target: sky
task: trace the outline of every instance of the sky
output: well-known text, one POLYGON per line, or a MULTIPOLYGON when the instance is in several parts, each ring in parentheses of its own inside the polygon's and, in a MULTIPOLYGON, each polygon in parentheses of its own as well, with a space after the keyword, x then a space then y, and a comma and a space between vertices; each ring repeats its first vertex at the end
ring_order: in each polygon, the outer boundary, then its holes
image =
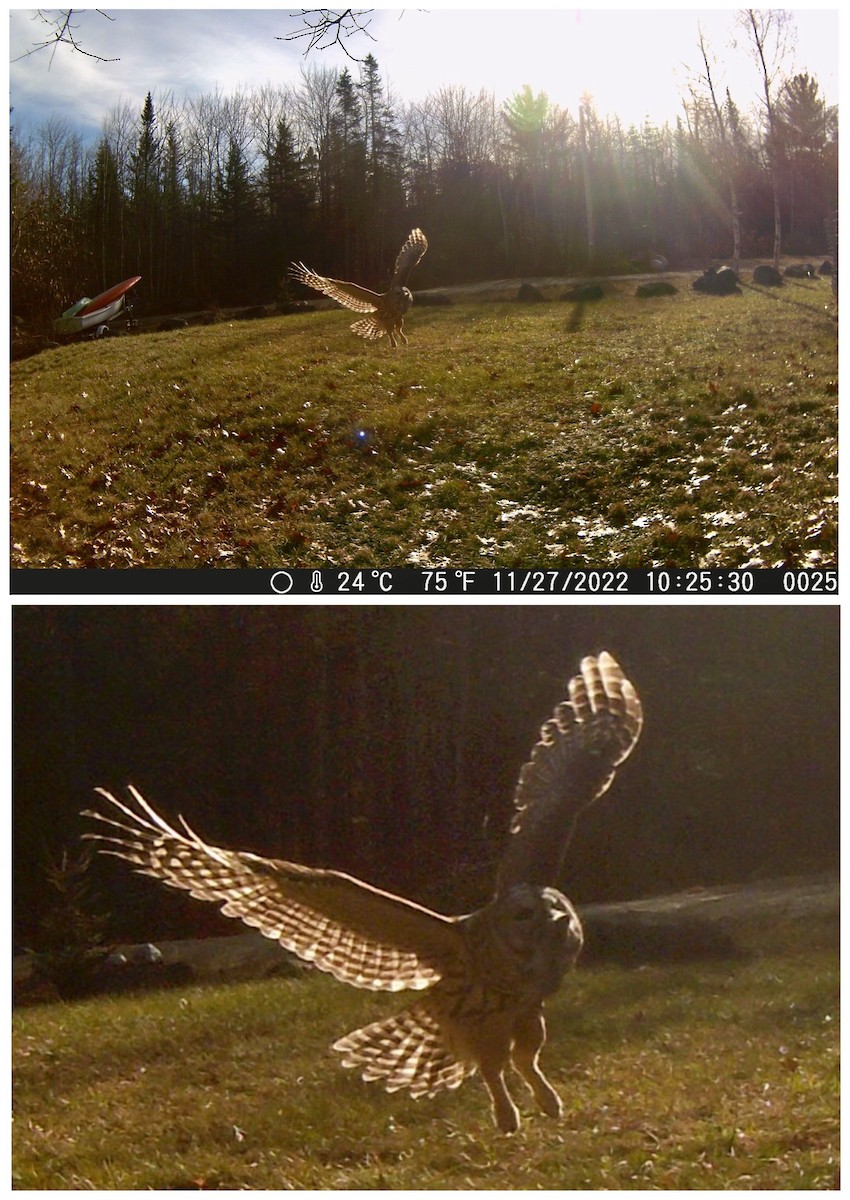
MULTIPOLYGON (((736 32, 734 9, 568 9, 446 8, 438 4, 427 9, 375 9, 368 29, 375 41, 362 37, 347 44, 355 56, 375 55, 382 79, 400 101, 421 100, 444 85, 492 91, 500 104, 527 85, 575 114, 582 94, 591 93, 599 116, 618 116, 624 125, 675 123, 691 71, 699 67, 698 25, 719 63, 715 83, 730 90, 745 112, 758 101, 759 76, 745 48, 729 47, 736 32)), ((147 92, 181 101, 186 97, 220 90, 224 95, 264 84, 297 84, 304 66, 350 67, 356 79, 357 68, 338 47, 305 55, 306 41, 280 41, 299 27, 298 10, 259 8, 110 8, 80 11, 75 35, 85 51, 113 61, 102 62, 62 46, 19 58, 50 32, 32 9, 10 9, 10 88, 14 126, 23 134, 59 114, 86 138, 96 138, 109 111, 127 102, 140 110, 147 92)), ((815 77, 828 104, 838 103, 838 9, 797 8, 790 10, 798 36, 784 73, 806 71, 815 77)))

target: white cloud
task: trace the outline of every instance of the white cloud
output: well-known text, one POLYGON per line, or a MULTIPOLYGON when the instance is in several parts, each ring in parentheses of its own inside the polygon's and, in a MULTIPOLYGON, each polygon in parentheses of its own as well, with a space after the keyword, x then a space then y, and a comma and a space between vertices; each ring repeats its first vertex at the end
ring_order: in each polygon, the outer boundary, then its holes
MULTIPOLYGON (((219 89, 229 94, 241 86, 297 79, 301 64, 300 50, 275 38, 288 32, 286 12, 191 9, 108 10, 110 21, 91 10, 80 14, 76 36, 84 49, 99 58, 88 57, 61 45, 50 60, 50 48, 11 64, 10 81, 16 120, 37 125, 52 112, 65 114, 77 125, 96 132, 108 111, 126 100, 140 108, 148 91, 178 99, 219 89)), ((43 26, 30 20, 32 13, 14 9, 11 14, 10 45, 13 59, 44 36, 43 26)))
MULTIPOLYGON (((726 64, 733 93, 744 109, 756 98, 758 82, 744 52, 732 53, 726 46, 735 16, 733 10, 668 9, 450 9, 438 5, 430 9, 376 10, 369 29, 376 39, 348 43, 354 54, 375 53, 384 80, 401 100, 417 100, 447 84, 493 91, 500 102, 527 84, 575 113, 582 92, 591 92, 601 116, 618 114, 626 125, 650 117, 656 124, 676 120, 685 73, 683 63, 697 64, 697 20, 705 25, 712 49, 726 64)), ((94 10, 80 11, 77 34, 85 49, 116 62, 101 62, 59 46, 48 71, 48 49, 10 65, 10 82, 15 124, 37 126, 52 113, 64 114, 82 132, 96 134, 105 115, 123 101, 140 109, 147 91, 180 101, 186 96, 272 83, 297 83, 302 65, 353 66, 338 47, 302 57, 307 43, 278 40, 296 27, 297 19, 288 9, 164 8, 107 8, 111 21, 94 10)), ((837 102, 837 10, 793 10, 799 33, 796 62, 816 77, 829 103, 837 102)), ((44 35, 44 27, 32 20, 33 10, 10 10, 10 45, 13 58, 44 35)))

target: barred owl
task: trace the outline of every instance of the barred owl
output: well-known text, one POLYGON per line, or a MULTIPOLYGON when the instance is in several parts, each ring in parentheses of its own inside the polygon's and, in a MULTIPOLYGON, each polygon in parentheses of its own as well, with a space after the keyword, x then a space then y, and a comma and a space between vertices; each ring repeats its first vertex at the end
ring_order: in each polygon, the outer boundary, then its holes
POLYGON ((569 699, 558 706, 518 778, 510 840, 498 870, 493 900, 472 914, 448 917, 336 871, 318 869, 207 845, 182 819, 174 829, 131 786, 127 804, 100 788, 107 810, 85 813, 114 829, 86 835, 101 842, 101 851, 129 861, 137 870, 213 903, 334 978, 364 989, 419 992, 418 999, 403 1012, 351 1032, 334 1043, 344 1066, 358 1068, 365 1080, 380 1080, 388 1092, 406 1088, 416 1098, 455 1088, 478 1069, 490 1094, 495 1124, 506 1134, 519 1129, 519 1113, 505 1085, 505 1071, 511 1063, 528 1084, 541 1110, 552 1117, 561 1114, 561 1100, 539 1067, 538 1056, 545 1040, 544 1004, 578 956, 583 941, 580 920, 567 898, 554 886, 577 815, 609 787, 616 768, 632 751, 643 725, 640 699, 612 656, 606 652, 582 660, 580 672, 569 684, 569 699))
POLYGON ((403 318, 413 300, 411 292, 405 285, 411 270, 423 257, 429 245, 423 232, 417 228, 412 231, 397 257, 393 278, 388 290, 383 293, 377 293, 356 284, 321 276, 310 270, 302 263, 292 263, 290 274, 295 280, 327 295, 344 306, 357 312, 372 314, 350 325, 353 332, 369 340, 378 339, 386 333, 393 347, 397 346, 396 335, 407 345, 408 339, 403 331, 403 318))

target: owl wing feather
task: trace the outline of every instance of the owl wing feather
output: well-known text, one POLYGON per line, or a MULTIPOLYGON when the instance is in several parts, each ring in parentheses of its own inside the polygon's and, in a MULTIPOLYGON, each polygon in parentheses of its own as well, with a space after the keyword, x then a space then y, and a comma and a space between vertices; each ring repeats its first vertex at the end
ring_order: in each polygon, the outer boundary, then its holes
POLYGON ((434 1015, 422 1006, 414 1006, 405 1012, 376 1022, 352 1032, 334 1042, 332 1048, 343 1056, 343 1067, 358 1068, 364 1081, 381 1080, 386 1090, 391 1093, 406 1087, 414 1097, 436 1095, 440 1090, 458 1088, 466 1076, 474 1072, 476 1066, 458 1060, 446 1044, 439 1024, 434 1015))
POLYGON ((350 328, 358 335, 368 340, 375 340, 383 337, 386 331, 384 327, 376 316, 367 316, 353 323, 350 328))
POLYGON ((208 845, 180 818, 182 830, 174 829, 150 807, 134 787, 129 787, 133 808, 99 787, 97 791, 109 805, 109 816, 93 810, 83 814, 119 831, 119 835, 98 833, 84 835, 101 843, 100 850, 132 863, 139 873, 150 875, 199 899, 220 904, 223 915, 237 918, 337 979, 361 988, 392 991, 428 988, 462 959, 464 942, 456 921, 376 888, 338 871, 316 869, 208 845))
POLYGON ((328 296, 344 306, 356 312, 367 313, 376 311, 381 298, 380 294, 350 282, 320 276, 301 263, 292 263, 290 275, 299 282, 328 296))
POLYGON ((580 673, 569 684, 569 700, 559 705, 542 729, 540 742, 534 747, 530 761, 522 768, 515 793, 511 836, 497 877, 497 895, 520 883, 554 886, 579 813, 604 793, 613 780, 616 767, 625 760, 638 740, 643 722, 640 698, 611 654, 603 651, 598 658, 588 657, 582 660, 580 673))
POLYGON ((392 287, 404 285, 413 267, 421 260, 428 248, 428 242, 423 232, 418 228, 413 230, 397 256, 392 283, 392 287))

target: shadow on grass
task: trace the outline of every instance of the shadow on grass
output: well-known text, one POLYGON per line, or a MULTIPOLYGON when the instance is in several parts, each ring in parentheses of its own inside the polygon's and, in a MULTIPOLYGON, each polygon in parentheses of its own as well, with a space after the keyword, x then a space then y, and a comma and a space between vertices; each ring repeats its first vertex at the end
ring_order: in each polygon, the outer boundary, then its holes
MULTIPOLYGON (((767 287, 739 280, 739 286, 752 293, 790 308, 799 310, 811 316, 822 317, 826 324, 835 325, 838 314, 829 312, 832 293, 827 296, 821 295, 812 297, 812 303, 807 303, 793 298, 780 287, 767 287)), ((814 285, 807 286, 795 279, 795 287, 814 292, 818 290, 814 285)))

